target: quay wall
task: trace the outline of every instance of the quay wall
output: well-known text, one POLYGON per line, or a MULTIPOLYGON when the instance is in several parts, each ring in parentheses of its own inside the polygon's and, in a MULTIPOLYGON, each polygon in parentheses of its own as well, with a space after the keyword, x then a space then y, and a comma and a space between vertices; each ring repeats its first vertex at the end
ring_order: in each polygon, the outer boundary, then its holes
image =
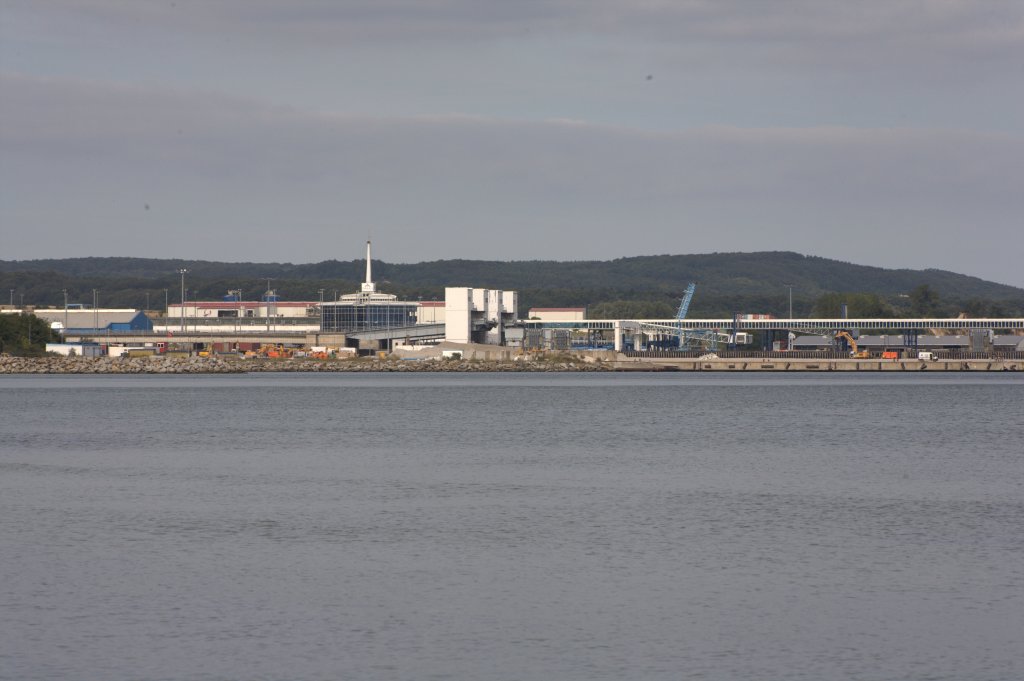
POLYGON ((614 369, 622 371, 691 371, 736 372, 809 372, 832 371, 861 372, 903 372, 1024 371, 1024 359, 1006 359, 1002 358, 939 360, 927 361, 913 359, 897 360, 863 359, 810 359, 748 358, 683 359, 622 357, 611 363, 614 369))

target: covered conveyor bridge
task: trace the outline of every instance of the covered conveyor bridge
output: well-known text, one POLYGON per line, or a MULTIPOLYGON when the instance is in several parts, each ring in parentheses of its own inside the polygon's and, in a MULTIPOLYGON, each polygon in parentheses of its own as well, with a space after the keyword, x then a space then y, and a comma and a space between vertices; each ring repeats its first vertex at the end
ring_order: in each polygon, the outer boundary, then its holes
POLYGON ((833 335, 839 331, 855 329, 861 331, 889 331, 906 335, 911 338, 934 329, 957 330, 986 329, 1011 331, 1024 329, 1024 318, 877 318, 751 319, 738 318, 732 319, 663 319, 569 320, 523 321, 525 328, 542 329, 566 329, 582 331, 611 331, 614 335, 615 349, 620 352, 623 347, 623 335, 638 333, 670 333, 674 330, 719 332, 728 333, 763 331, 780 332, 829 333, 833 335))

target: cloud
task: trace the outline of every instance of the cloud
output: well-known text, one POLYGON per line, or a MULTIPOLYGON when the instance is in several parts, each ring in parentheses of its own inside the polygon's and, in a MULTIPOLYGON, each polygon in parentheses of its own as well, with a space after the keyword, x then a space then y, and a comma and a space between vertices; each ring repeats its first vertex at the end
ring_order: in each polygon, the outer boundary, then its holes
POLYGON ((61 17, 137 28, 147 24, 182 29, 300 41, 490 40, 536 33, 620 35, 670 43, 731 42, 776 47, 811 46, 816 52, 823 44, 848 45, 867 55, 882 45, 903 51, 983 51, 993 55, 1008 51, 1019 56, 1024 35, 1024 7, 1015 0, 976 0, 967 3, 948 0, 874 0, 853 3, 843 0, 628 0, 523 0, 519 2, 468 0, 291 0, 222 0, 218 2, 143 0, 127 3, 116 0, 54 0, 41 4, 30 0, 7 0, 13 9, 45 17, 61 17))
POLYGON ((4 245, 5 258, 108 254, 194 257, 207 259, 312 261, 356 256, 346 251, 372 231, 381 238, 381 257, 395 262, 457 257, 513 259, 613 258, 623 255, 720 251, 791 250, 883 266, 941 267, 1021 285, 1019 217, 1024 210, 1018 179, 1024 175, 1024 140, 1012 135, 950 130, 857 129, 841 127, 802 129, 745 129, 721 126, 673 132, 655 132, 566 121, 527 122, 464 116, 381 118, 310 113, 209 94, 175 93, 60 80, 8 77, 1 79, 0 126, 0 218, 10 234, 4 245))

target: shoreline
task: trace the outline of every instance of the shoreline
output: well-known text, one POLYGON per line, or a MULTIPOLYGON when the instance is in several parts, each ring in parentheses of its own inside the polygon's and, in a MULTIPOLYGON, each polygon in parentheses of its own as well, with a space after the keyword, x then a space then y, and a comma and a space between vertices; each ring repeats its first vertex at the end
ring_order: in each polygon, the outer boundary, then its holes
POLYGON ((601 372, 614 370, 606 364, 581 359, 465 360, 428 359, 415 361, 396 359, 356 359, 322 360, 301 358, 275 359, 252 358, 248 359, 209 357, 160 357, 113 358, 49 357, 0 357, 0 375, 25 374, 118 374, 236 374, 273 372, 330 373, 450 372, 455 373, 486 372, 601 372))
POLYGON ((50 374, 63 375, 86 374, 235 374, 276 372, 299 373, 414 373, 419 372, 470 373, 693 372, 836 372, 1024 372, 1024 360, 995 358, 962 360, 923 360, 734 358, 722 359, 615 358, 597 360, 591 357, 561 355, 556 357, 520 356, 516 359, 421 359, 415 360, 391 358, 321 360, 305 358, 273 359, 258 358, 178 357, 93 358, 48 356, 44 357, 0 357, 0 375, 50 374))

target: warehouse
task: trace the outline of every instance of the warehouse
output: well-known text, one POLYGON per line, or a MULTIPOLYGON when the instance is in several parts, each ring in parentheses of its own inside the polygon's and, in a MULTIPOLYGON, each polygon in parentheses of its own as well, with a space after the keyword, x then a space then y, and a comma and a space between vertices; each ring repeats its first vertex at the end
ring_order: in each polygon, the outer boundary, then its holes
POLYGON ((66 309, 49 308, 33 310, 36 317, 48 321, 54 330, 65 333, 76 334, 96 334, 108 332, 139 331, 150 331, 154 326, 144 312, 132 309, 66 309))

